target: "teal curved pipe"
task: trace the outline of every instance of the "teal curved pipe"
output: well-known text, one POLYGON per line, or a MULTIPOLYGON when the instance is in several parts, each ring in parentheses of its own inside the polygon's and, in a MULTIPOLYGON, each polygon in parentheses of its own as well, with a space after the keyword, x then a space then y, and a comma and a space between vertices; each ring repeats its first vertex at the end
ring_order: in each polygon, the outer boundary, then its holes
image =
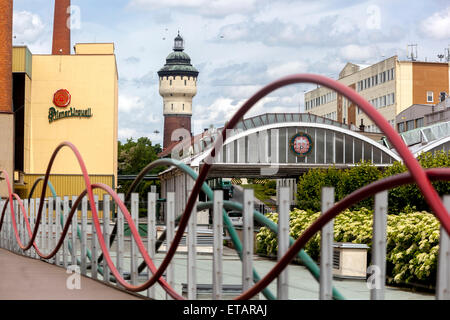
MULTIPOLYGON (((48 184, 53 197, 56 201, 57 195, 55 189, 50 180, 49 179, 48 184)), ((92 263, 92 256, 91 252, 88 247, 87 249, 86 247, 86 255, 92 263)), ((68 245, 68 247, 71 254, 73 251, 73 247, 72 242, 69 238, 68 245)), ((63 227, 64 224, 64 218, 63 213, 60 213, 60 222, 63 227)), ((77 236, 80 240, 81 238, 81 231, 78 225, 77 226, 77 236)), ((98 266, 98 271, 103 277, 103 268, 100 266, 98 266)), ((81 265, 81 261, 77 256, 77 265, 81 265)), ((42 179, 45 177, 41 177, 34 183, 37 183, 42 179)))
MULTIPOLYGON (((242 244, 225 210, 223 210, 223 219, 229 233, 234 246, 241 260, 242 260, 242 244)), ((319 281, 320 277, 320 269, 310 256, 302 249, 298 254, 299 259, 303 262, 306 267, 316 280, 319 281)), ((152 164, 160 161, 166 163, 168 162, 175 166, 189 175, 192 179, 197 180, 198 175, 191 167, 179 161, 172 159, 160 159, 153 162, 152 164)), ((278 233, 278 225, 255 209, 254 214, 254 218, 267 227, 276 234, 278 233)), ((233 209, 242 211, 242 205, 238 203, 230 201, 224 201, 224 207, 226 203, 228 207, 233 209)), ((202 184, 202 189, 209 199, 213 199, 213 190, 205 183, 202 184)), ((341 293, 333 286, 333 298, 337 300, 343 300, 345 299, 341 293)), ((275 299, 274 295, 266 287, 263 291, 264 296, 268 299, 275 299)), ((255 269, 253 269, 254 282, 257 282, 261 279, 255 269)), ((207 202, 205 203, 199 203, 197 208, 201 208, 203 206, 212 206, 212 202, 207 202)), ((294 244, 294 239, 290 236, 290 245, 294 244)))
MULTIPOLYGON (((139 176, 143 175, 153 167, 161 165, 171 165, 175 166, 190 176, 193 180, 197 179, 198 175, 191 167, 177 160, 165 158, 156 160, 142 170, 139 176)), ((241 260, 242 260, 242 244, 231 221, 228 216, 225 209, 223 211, 223 216, 224 222, 234 246, 241 260)), ((316 280, 319 281, 320 275, 320 269, 304 250, 301 250, 298 254, 299 259, 303 262, 306 267, 316 280)), ((254 210, 254 218, 259 222, 267 227, 273 232, 277 234, 278 230, 277 224, 276 224, 258 211, 254 210)), ((224 201, 224 208, 229 208, 242 211, 242 205, 238 203, 230 201, 224 201)), ((213 199, 213 190, 205 183, 202 184, 202 189, 209 199, 213 199)), ((262 292, 267 299, 272 300, 276 298, 267 287, 262 292)), ((337 300, 341 300, 345 299, 336 288, 333 287, 333 298, 337 300)), ((212 207, 212 202, 207 202, 203 203, 199 203, 197 207, 200 210, 212 207)), ((257 272, 253 267, 253 275, 255 284, 261 279, 257 272)), ((49 180, 49 186, 54 197, 56 197, 56 193, 49 180)), ((92 262, 92 256, 90 250, 87 248, 87 256, 92 262)), ((127 195, 131 193, 133 188, 137 186, 137 183, 133 183, 127 195)), ((100 265, 98 268, 98 272, 103 275, 103 269, 100 265)), ((81 238, 81 231, 77 226, 77 233, 79 238, 81 238)), ((294 244, 294 239, 290 236, 290 244, 294 244)), ((62 223, 63 225, 63 215, 60 215, 62 223)), ((69 240, 69 250, 71 250, 71 243, 69 240)), ((77 264, 81 263, 77 257, 77 264)))

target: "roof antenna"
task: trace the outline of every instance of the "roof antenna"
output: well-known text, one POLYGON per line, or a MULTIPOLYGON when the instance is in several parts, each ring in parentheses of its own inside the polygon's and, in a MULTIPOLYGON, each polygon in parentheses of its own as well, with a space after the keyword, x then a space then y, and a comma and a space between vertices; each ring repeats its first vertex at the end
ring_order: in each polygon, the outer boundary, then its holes
POLYGON ((411 60, 412 61, 416 61, 417 59, 417 44, 409 44, 407 47, 407 58, 411 60))

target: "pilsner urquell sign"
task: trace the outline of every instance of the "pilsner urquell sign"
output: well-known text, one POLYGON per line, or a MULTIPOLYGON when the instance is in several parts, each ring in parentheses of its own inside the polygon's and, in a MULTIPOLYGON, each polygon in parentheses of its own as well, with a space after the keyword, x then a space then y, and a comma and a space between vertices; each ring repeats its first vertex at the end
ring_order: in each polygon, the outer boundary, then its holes
MULTIPOLYGON (((49 110, 48 119, 50 123, 57 120, 70 117, 78 117, 82 118, 83 117, 88 118, 92 117, 92 112, 91 108, 80 110, 73 107, 69 109, 60 111, 52 106, 49 110)), ((53 98, 53 102, 55 106, 61 108, 65 108, 69 105, 71 100, 71 96, 69 92, 65 89, 60 89, 55 93, 53 98)))

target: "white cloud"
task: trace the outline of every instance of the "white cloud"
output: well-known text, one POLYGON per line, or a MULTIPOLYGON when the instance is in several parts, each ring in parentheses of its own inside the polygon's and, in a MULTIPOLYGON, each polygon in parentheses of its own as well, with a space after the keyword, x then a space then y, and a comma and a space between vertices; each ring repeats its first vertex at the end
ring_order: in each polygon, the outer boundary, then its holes
POLYGON ((17 42, 25 42, 23 43, 35 42, 37 38, 41 35, 44 30, 44 24, 39 16, 30 12, 26 11, 19 11, 13 13, 13 33, 17 42))
POLYGON ((431 37, 437 39, 446 39, 450 38, 450 6, 445 9, 435 13, 431 16, 424 20, 421 24, 421 31, 425 37, 431 37))
POLYGON ((139 110, 144 108, 144 106, 143 102, 140 97, 127 95, 125 94, 119 94, 119 101, 118 108, 119 106, 119 111, 124 112, 129 112, 133 110, 139 110))
POLYGON ((375 47, 369 46, 362 46, 354 44, 351 44, 341 48, 340 53, 343 58, 347 60, 353 61, 357 60, 361 61, 362 60, 366 60, 372 57, 376 54, 376 49, 373 48, 375 47))
POLYGON ((145 119, 150 123, 157 123, 163 121, 160 119, 162 118, 158 116, 154 113, 152 113, 145 119))
POLYGON ((118 137, 120 140, 124 140, 130 138, 136 138, 138 137, 137 132, 135 129, 131 128, 120 128, 118 131, 118 137))
POLYGON ((270 77, 274 80, 279 78, 285 76, 298 73, 303 73, 307 71, 308 67, 306 63, 298 61, 290 61, 292 62, 287 62, 277 66, 269 67, 267 71, 268 76, 270 77))
POLYGON ((233 14, 241 14, 250 11, 255 8, 256 0, 163 0, 165 1, 157 0, 132 0, 129 4, 130 7, 140 9, 152 10, 164 8, 177 9, 189 9, 206 16, 225 16, 233 14))

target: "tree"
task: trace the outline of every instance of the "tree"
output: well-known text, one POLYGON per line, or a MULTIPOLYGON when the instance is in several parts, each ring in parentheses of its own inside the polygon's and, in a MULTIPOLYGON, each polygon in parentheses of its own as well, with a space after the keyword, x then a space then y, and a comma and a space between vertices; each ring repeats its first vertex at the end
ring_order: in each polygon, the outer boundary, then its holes
MULTIPOLYGON (((157 143, 154 147, 149 138, 145 137, 140 137, 136 142, 130 137, 124 145, 119 140, 118 145, 118 174, 138 174, 144 167, 158 158, 158 154, 162 151, 161 146, 157 143)), ((156 173, 161 171, 156 168, 151 171, 151 173, 156 173)))
MULTIPOLYGON (((135 141, 131 138, 127 139, 127 143, 122 144, 119 140, 118 145, 118 175, 137 175, 150 163, 158 159, 158 155, 162 150, 161 145, 159 144, 153 145, 149 138, 145 137, 141 137, 135 141)), ((146 197, 146 193, 150 191, 150 186, 157 183, 154 181, 150 181, 148 182, 141 182, 136 192, 139 192, 141 197, 146 197)), ((118 191, 121 192, 126 193, 132 182, 133 181, 121 181, 118 191)), ((162 171, 167 167, 163 166, 159 166, 151 170, 148 174, 155 174, 162 171)))

